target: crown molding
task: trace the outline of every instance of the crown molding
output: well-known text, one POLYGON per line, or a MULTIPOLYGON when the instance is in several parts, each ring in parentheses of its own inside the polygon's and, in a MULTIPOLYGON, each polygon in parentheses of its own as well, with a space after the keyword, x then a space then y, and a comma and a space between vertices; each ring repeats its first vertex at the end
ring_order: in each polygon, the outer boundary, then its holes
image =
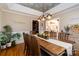
POLYGON ((13 3, 9 3, 7 4, 9 9, 12 10, 22 12, 27 14, 31 14, 34 15, 39 16, 43 14, 43 12, 38 11, 31 8, 26 7, 19 4, 13 3))
POLYGON ((57 6, 45 12, 46 13, 54 14, 59 13, 59 12, 72 7, 73 6, 78 5, 78 3, 62 3, 57 6))
MULTIPOLYGON (((39 16, 34 14, 26 13, 25 12, 17 11, 17 10, 10 9, 10 7, 8 6, 8 3, 2 3, 2 4, 0 4, 0 10, 1 12, 9 12, 9 13, 15 13, 15 14, 19 14, 19 15, 25 15, 25 16, 39 16)), ((13 3, 10 4, 13 5, 13 3)), ((30 11, 31 9, 29 10, 30 11)), ((17 7, 17 8, 19 8, 17 7)), ((17 5, 16 5, 17 6, 17 5)), ((22 8, 21 8, 22 9, 22 8)))
POLYGON ((60 15, 64 13, 66 13, 74 10, 79 9, 79 4, 75 5, 71 7, 66 9, 54 14, 55 16, 60 15))
POLYGON ((5 12, 12 13, 25 16, 30 16, 35 17, 36 16, 37 18, 37 15, 30 14, 21 12, 15 11, 13 10, 3 9, 0 11, 5 12))

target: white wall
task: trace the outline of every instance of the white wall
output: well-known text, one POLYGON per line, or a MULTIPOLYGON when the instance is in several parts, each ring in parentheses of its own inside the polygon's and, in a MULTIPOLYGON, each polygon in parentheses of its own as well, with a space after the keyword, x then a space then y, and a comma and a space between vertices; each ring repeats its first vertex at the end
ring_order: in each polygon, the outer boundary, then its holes
POLYGON ((1 30, 1 22, 2 16, 2 12, 0 12, 0 32, 1 30))
MULTIPOLYGON (((3 26, 8 25, 10 25, 12 27, 13 31, 14 32, 12 33, 17 32, 22 34, 22 32, 30 33, 28 32, 32 31, 32 20, 35 20, 37 16, 26 14, 21 14, 20 12, 20 15, 17 11, 17 13, 14 13, 14 11, 12 12, 4 11, 0 11, 0 31, 1 31, 3 26)), ((19 43, 23 43, 23 36, 21 36, 21 39, 17 41, 17 45, 19 43)))
POLYGON ((67 9, 63 11, 62 11, 59 13, 55 14, 55 17, 53 18, 59 18, 60 20, 59 19, 60 23, 60 30, 62 30, 63 29, 64 31, 64 26, 65 26, 69 24, 79 23, 79 19, 78 21, 79 17, 79 5, 72 8, 68 9, 67 9))
MULTIPOLYGON (((16 32, 21 33, 21 36, 22 34, 22 32, 30 33, 28 32, 32 31, 32 20, 36 20, 38 15, 42 13, 41 12, 34 10, 33 10, 29 8, 24 7, 17 4, 9 4, 9 5, 5 3, 3 4, 4 3, 0 4, 0 31, 2 31, 2 27, 6 25, 10 25, 12 27, 13 31, 14 34, 16 32), (13 10, 13 8, 14 8, 14 9, 13 10), (18 8, 19 8, 19 9, 18 10, 18 8), (22 11, 23 11, 23 12, 22 13, 22 11)), ((17 41, 17 45, 19 43, 23 43, 23 37, 22 35, 21 37, 20 40, 17 41)))
POLYGON ((3 17, 2 22, 2 26, 6 25, 10 25, 13 29, 14 32, 20 32, 27 31, 31 31, 31 27, 32 29, 31 24, 32 20, 30 15, 30 17, 28 16, 20 15, 12 13, 4 12, 3 11, 2 19, 3 17))
MULTIPOLYGON (((54 19, 55 18, 59 18, 60 20, 59 19, 60 24, 59 22, 60 29, 61 30, 59 31, 64 30, 64 26, 74 24, 79 24, 79 5, 78 5, 76 6, 75 6, 71 8, 67 9, 56 14, 55 15, 54 19)), ((79 35, 73 34, 72 33, 72 37, 76 37, 71 39, 74 40, 76 42, 75 47, 77 49, 79 49, 79 35)))

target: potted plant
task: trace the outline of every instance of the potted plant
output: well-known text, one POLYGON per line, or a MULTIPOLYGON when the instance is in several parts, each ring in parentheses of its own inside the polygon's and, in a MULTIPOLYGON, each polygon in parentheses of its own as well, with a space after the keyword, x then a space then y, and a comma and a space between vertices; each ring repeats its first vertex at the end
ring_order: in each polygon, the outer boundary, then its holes
POLYGON ((64 28, 66 33, 69 35, 70 26, 69 28, 69 26, 65 26, 64 28))
POLYGON ((7 42, 3 41, 1 43, 1 49, 5 49, 6 47, 6 43, 7 42))
POLYGON ((19 40, 21 36, 20 33, 16 33, 12 35, 12 46, 15 46, 16 45, 16 41, 18 38, 19 40))
POLYGON ((7 36, 7 40, 6 38, 7 42, 6 40, 6 46, 9 47, 11 46, 11 41, 12 29, 9 25, 7 25, 3 27, 5 35, 7 36))
POLYGON ((3 27, 4 31, 3 31, 5 34, 7 38, 6 39, 6 46, 9 47, 12 45, 13 47, 16 43, 16 41, 15 43, 16 39, 20 39, 20 35, 21 37, 20 33, 17 33, 13 34, 12 32, 12 28, 8 25, 7 25, 3 27))
POLYGON ((12 32, 12 28, 8 25, 7 25, 3 27, 3 31, 1 32, 0 33, 0 40, 1 48, 3 49, 7 47, 11 47, 11 45, 14 46, 16 45, 16 41, 18 38, 19 40, 21 36, 20 33, 17 33, 13 34, 12 32))
POLYGON ((6 35, 2 32, 0 33, 0 37, 1 49, 5 49, 6 47, 6 39, 7 39, 6 35))

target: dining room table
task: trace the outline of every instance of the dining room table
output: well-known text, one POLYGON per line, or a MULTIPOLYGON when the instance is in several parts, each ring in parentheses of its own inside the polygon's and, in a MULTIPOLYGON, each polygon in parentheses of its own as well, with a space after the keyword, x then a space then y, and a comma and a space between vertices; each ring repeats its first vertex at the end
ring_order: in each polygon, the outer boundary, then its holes
POLYGON ((48 40, 37 36, 36 36, 40 45, 40 49, 41 49, 47 53, 52 56, 57 56, 68 55, 66 53, 66 49, 63 47, 55 44, 48 41, 46 41, 48 40))

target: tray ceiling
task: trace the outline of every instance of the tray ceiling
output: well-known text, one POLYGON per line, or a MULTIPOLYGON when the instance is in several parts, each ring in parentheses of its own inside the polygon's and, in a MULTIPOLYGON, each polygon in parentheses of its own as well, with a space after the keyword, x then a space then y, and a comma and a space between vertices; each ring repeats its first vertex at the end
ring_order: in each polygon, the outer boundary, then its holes
POLYGON ((43 12, 45 12, 50 9, 60 4, 61 3, 19 3, 19 4, 24 6, 27 7, 37 10, 43 12))

